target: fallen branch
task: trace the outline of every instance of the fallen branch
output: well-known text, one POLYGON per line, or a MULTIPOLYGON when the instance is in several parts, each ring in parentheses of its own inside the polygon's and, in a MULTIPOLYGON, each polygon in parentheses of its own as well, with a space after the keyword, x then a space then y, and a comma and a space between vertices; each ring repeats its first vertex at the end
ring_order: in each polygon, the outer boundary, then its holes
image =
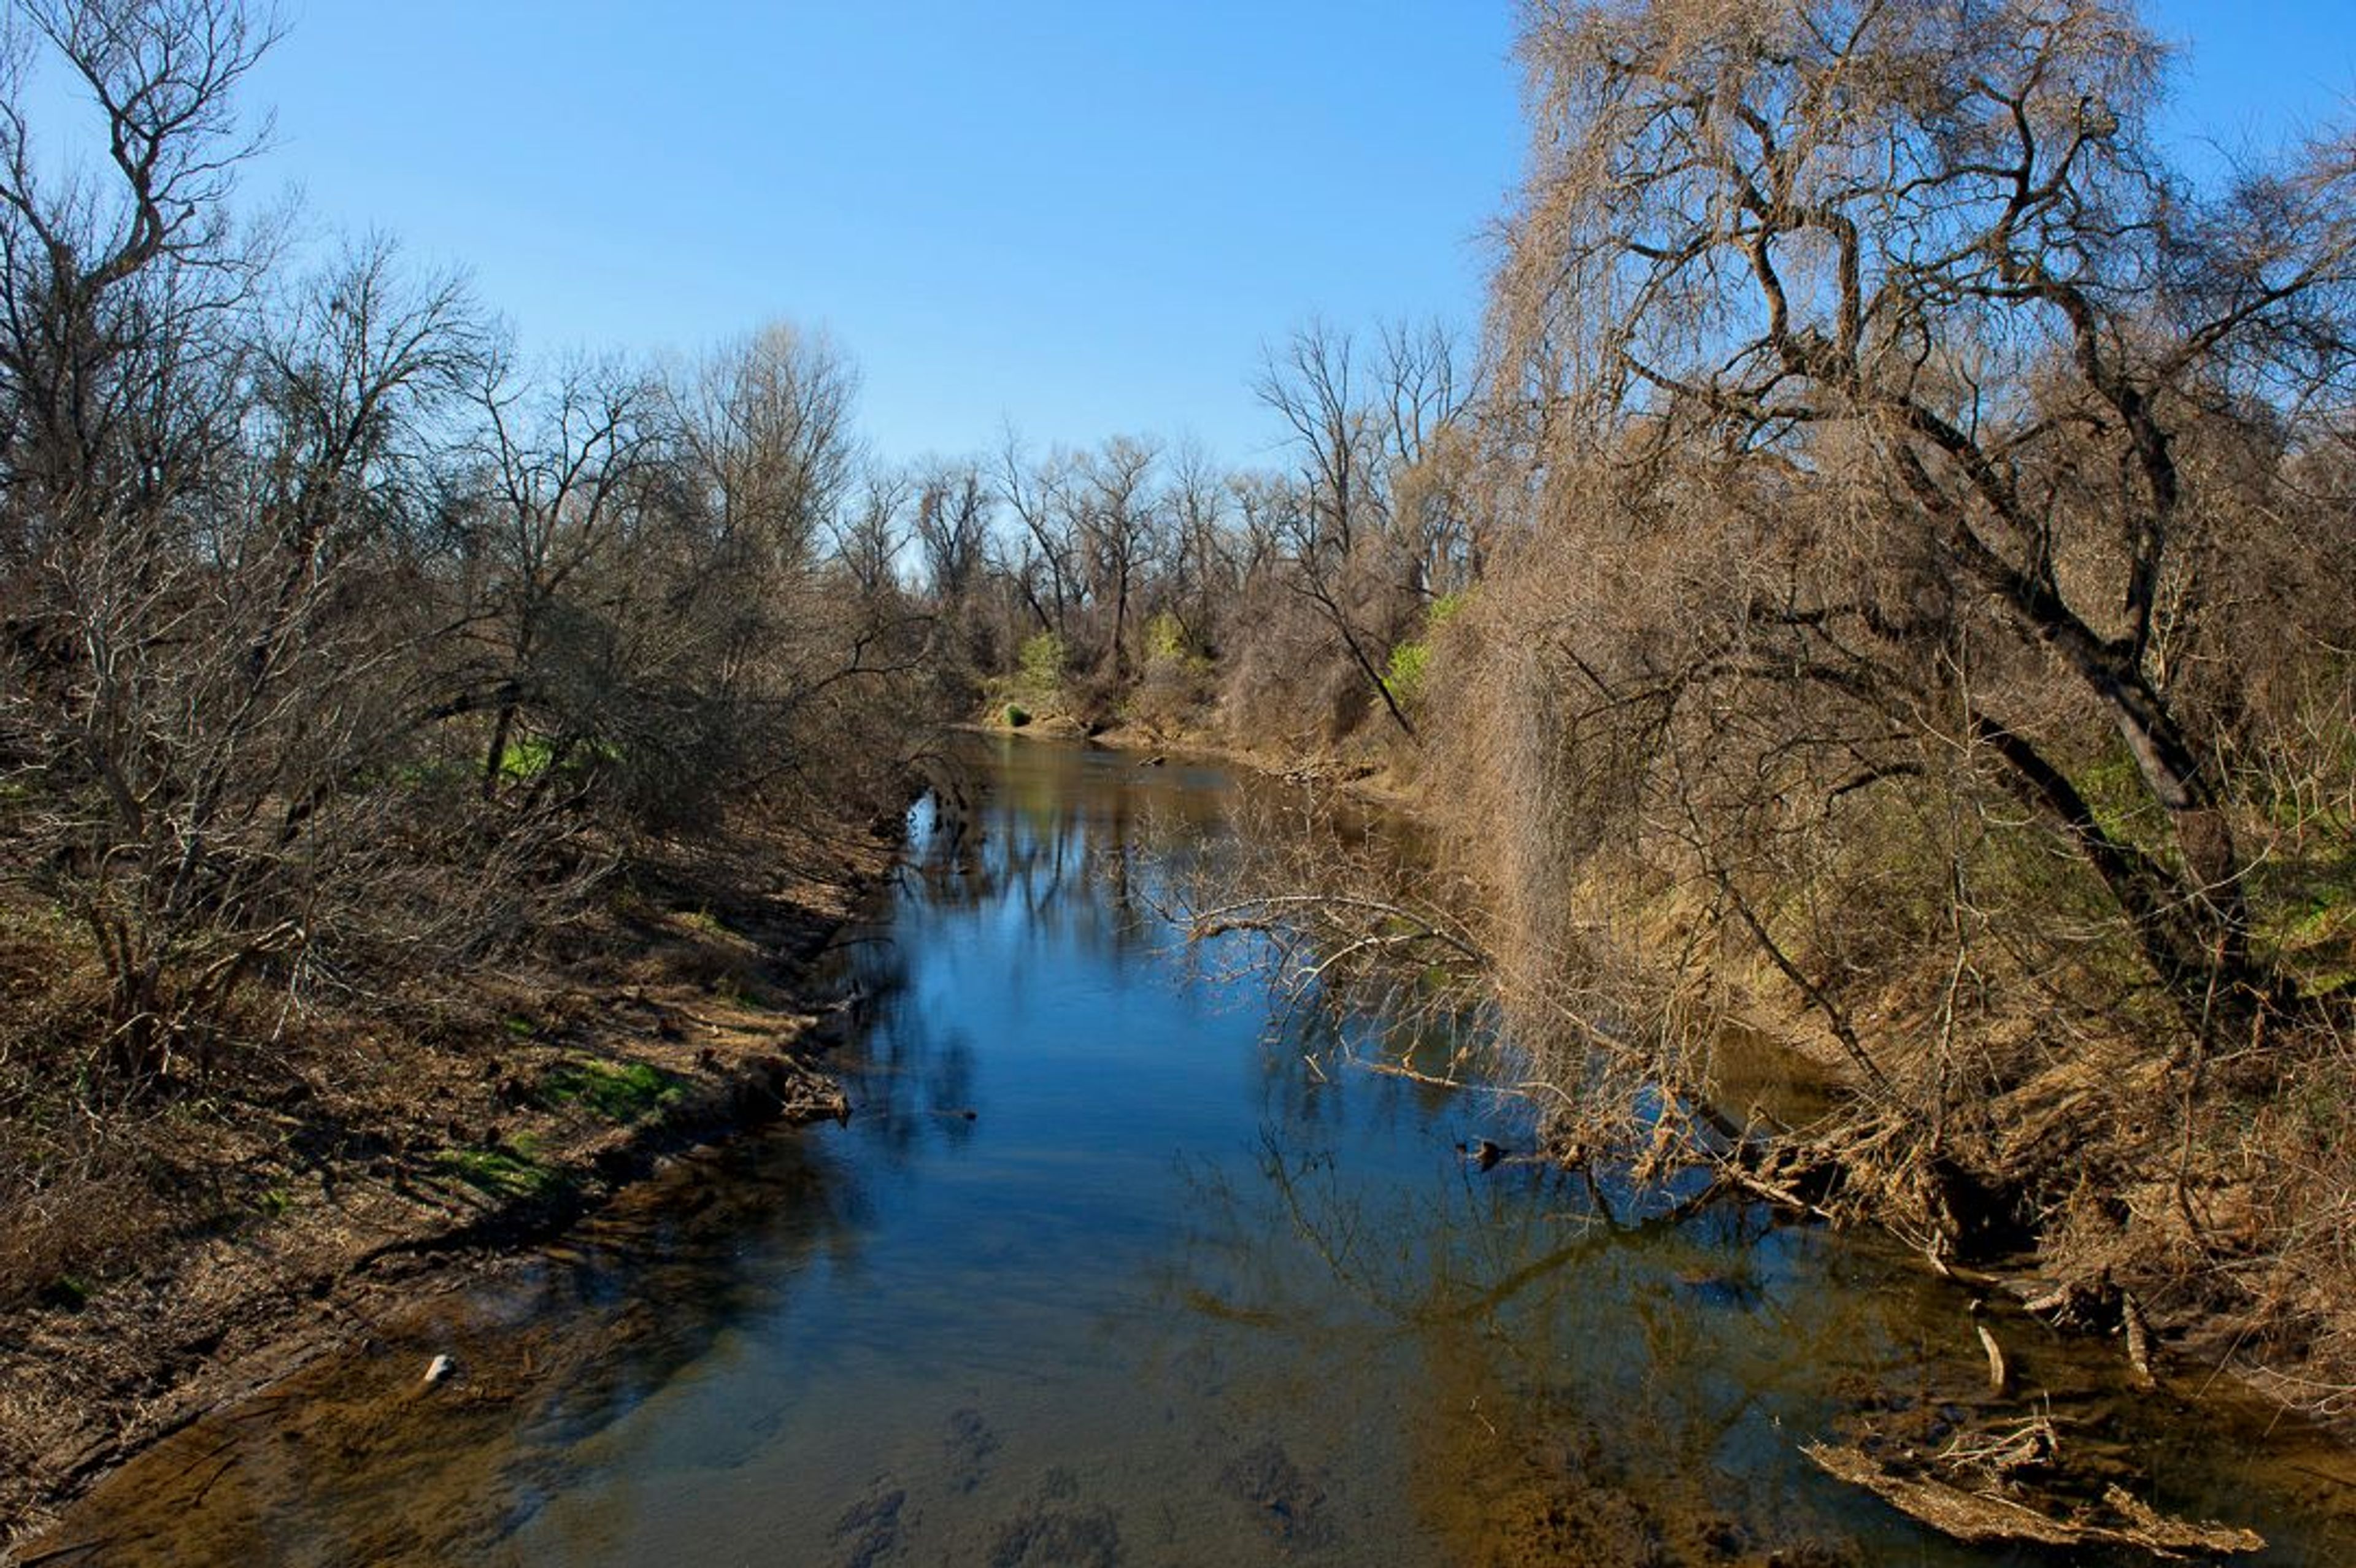
POLYGON ((2009 1477, 2018 1472, 2051 1467, 2060 1456, 2060 1436, 2049 1414, 2042 1412, 2003 1427, 1960 1429, 1938 1453, 1937 1464, 1951 1474, 1975 1472, 1997 1478, 2009 1477))
POLYGON ((1469 1084, 1453 1078, 1429 1074, 1398 1064, 1376 1061, 1353 1057, 1353 1064, 1366 1072, 1404 1079, 1419 1084, 1454 1089, 1483 1088, 1489 1085, 1469 1084))
POLYGON ((2170 1559, 2191 1553, 2233 1554, 2263 1551, 2266 1541, 2254 1531, 2213 1523, 2196 1523, 2163 1516, 2114 1485, 2105 1489, 2104 1503, 2113 1519, 2062 1518, 1990 1491, 1969 1491, 1931 1476, 1900 1474, 1852 1445, 1804 1445, 1802 1452, 1828 1475, 1872 1492, 1908 1516, 1966 1543, 2020 1541, 2056 1546, 2126 1546, 2170 1559))

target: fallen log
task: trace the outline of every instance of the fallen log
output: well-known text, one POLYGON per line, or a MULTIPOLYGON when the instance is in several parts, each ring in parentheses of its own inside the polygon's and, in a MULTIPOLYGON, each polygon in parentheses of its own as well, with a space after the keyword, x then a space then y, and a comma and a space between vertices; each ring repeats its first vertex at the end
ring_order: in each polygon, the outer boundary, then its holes
POLYGON ((2162 1515, 2114 1485, 2104 1495, 2110 1518, 2061 1517, 1992 1491, 1968 1490, 1930 1475, 1900 1473, 1855 1446, 1818 1443, 1804 1445, 1803 1453, 1828 1475, 1869 1491, 1913 1519, 1965 1543, 2019 1542, 2058 1546, 2125 1546, 2170 1559, 2191 1554, 2239 1554, 2265 1550, 2265 1541, 2254 1531, 2214 1523, 2196 1523, 2162 1515))

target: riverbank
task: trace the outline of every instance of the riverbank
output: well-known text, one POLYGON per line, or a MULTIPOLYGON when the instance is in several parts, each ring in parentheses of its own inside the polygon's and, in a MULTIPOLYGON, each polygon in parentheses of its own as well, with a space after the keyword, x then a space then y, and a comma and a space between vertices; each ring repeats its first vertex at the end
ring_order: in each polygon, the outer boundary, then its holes
POLYGON ((365 1341, 388 1310, 471 1280, 593 1210, 680 1151, 759 1124, 844 1115, 848 1103, 819 1061, 840 1034, 817 985, 823 954, 896 852, 896 837, 882 830, 739 840, 724 858, 639 867, 562 950, 446 986, 304 1020, 274 1051, 266 1074, 219 1075, 173 1096, 113 1142, 105 1168, 9 1201, 10 1289, 0 1300, 0 1561, 102 1476, 138 1450, 336 1348, 365 1341))
POLYGON ((1098 726, 1067 713, 1051 712, 1016 726, 1004 721, 1002 704, 966 727, 977 733, 1065 743, 1078 741, 1137 755, 1148 764, 1172 754, 1234 767, 1290 784, 1333 790, 1355 801, 1430 825, 1430 815, 1413 780, 1398 775, 1390 761, 1376 754, 1344 758, 1329 751, 1239 740, 1221 731, 1193 727, 1171 729, 1125 720, 1098 726))

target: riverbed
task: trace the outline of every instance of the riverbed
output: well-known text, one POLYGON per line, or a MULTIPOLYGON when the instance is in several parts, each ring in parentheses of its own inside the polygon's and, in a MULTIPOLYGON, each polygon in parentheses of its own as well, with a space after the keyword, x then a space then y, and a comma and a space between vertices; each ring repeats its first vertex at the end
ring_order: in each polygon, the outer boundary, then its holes
MULTIPOLYGON (((1190 948, 1160 913, 1174 867, 1218 857, 1251 783, 1223 770, 1078 745, 988 741, 969 805, 918 806, 905 862, 869 922, 845 933, 834 963, 848 1029, 832 1060, 854 1107, 846 1124, 754 1136, 686 1160, 498 1283, 354 1331, 359 1347, 184 1432, 110 1479, 42 1546, 53 1562, 585 1564, 1352 1564, 1369 1568, 1565 1562, 1990 1564, 2103 1560, 1956 1545, 1815 1468, 1800 1449, 1876 1414, 1933 1433, 1997 1402, 1972 1380, 1982 1357, 1966 1293, 1874 1239, 1787 1222, 1761 1207, 1570 1173, 1534 1158, 1531 1108, 1511 1094, 1373 1072, 1381 1020, 1335 1020, 1270 995, 1245 934, 1190 948)), ((2269 1565, 2356 1562, 2356 1537, 2330 1511, 2351 1464, 2325 1444, 2257 1436, 2256 1412, 2128 1390, 2113 1351, 2062 1340, 2017 1317, 2004 1325, 2020 1390, 2002 1403, 2100 1445, 2122 1483, 2164 1510, 2258 1529, 2269 1565)))

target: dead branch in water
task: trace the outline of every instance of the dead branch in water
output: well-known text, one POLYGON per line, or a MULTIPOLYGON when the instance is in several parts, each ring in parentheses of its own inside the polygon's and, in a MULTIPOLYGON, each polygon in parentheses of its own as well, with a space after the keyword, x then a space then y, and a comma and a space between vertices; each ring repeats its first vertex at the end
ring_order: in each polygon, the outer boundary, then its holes
POLYGON ((1488 968, 1490 957, 1462 928, 1436 913, 1375 898, 1331 893, 1292 893, 1259 895, 1189 914, 1185 922, 1190 941, 1202 941, 1241 930, 1263 933, 1288 932, 1303 917, 1331 921, 1338 915, 1354 921, 1379 921, 1405 928, 1358 935, 1312 965, 1312 977, 1342 958, 1364 951, 1379 951, 1422 943, 1437 943, 1476 969, 1488 968))
POLYGON ((1960 1431, 1946 1443, 1937 1456, 1939 1464, 1952 1473, 1975 1471, 2002 1478, 2019 1472, 2050 1466, 2060 1456, 2060 1435, 2050 1414, 2042 1411, 2036 1414, 1995 1429, 1960 1431))
POLYGON ((1988 1490, 1968 1490, 1932 1476, 1899 1473, 1855 1446, 1817 1444, 1804 1445, 1802 1453, 1829 1475, 1874 1493, 1906 1515, 1967 1543, 2023 1542, 2057 1546, 2126 1546, 2172 1559, 2198 1553, 2226 1555, 2264 1551, 2265 1541, 2254 1531, 2213 1523, 2196 1523, 2161 1515, 2114 1485, 2106 1489, 2103 1501, 2111 1518, 2064 1518, 1988 1490))

